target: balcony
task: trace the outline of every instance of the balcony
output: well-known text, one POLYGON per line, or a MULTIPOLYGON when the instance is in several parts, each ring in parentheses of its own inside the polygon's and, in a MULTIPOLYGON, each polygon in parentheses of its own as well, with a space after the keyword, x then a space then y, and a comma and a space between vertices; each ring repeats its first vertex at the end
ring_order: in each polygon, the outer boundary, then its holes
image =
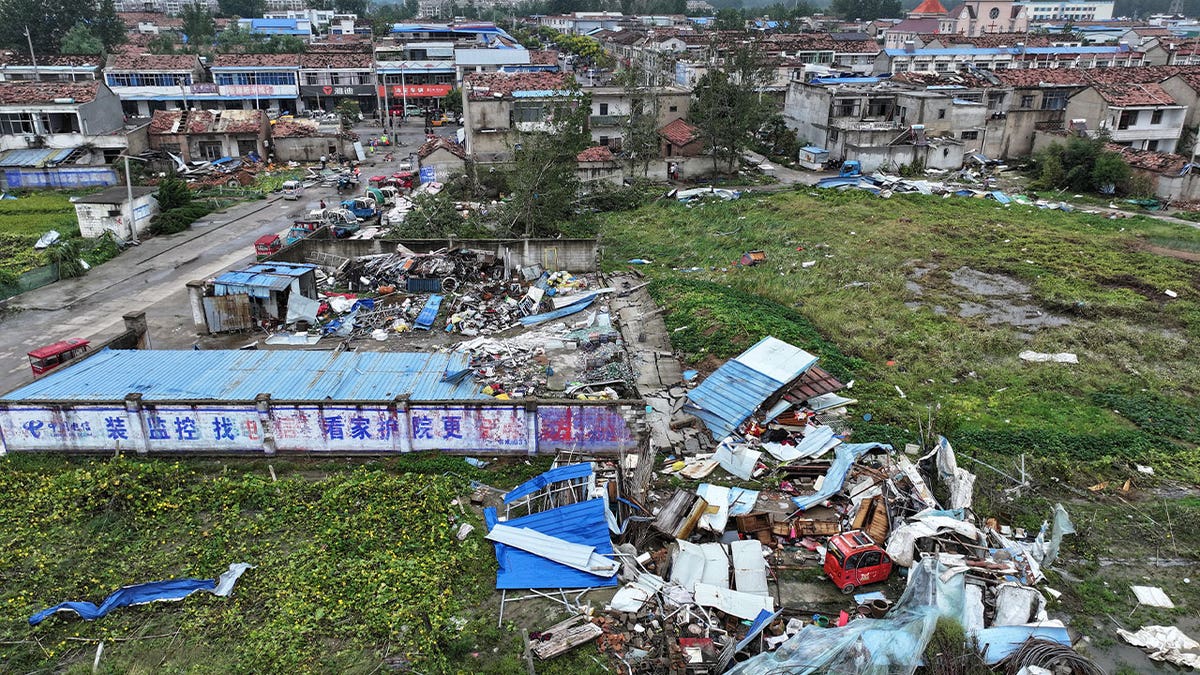
POLYGON ((590 115, 589 120, 590 126, 594 128, 599 127, 617 127, 624 124, 626 117, 622 115, 590 115))

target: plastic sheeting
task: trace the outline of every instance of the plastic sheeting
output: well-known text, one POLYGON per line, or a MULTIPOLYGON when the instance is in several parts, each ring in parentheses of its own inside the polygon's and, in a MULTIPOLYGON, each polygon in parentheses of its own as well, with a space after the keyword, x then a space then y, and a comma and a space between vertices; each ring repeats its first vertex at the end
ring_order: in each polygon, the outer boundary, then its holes
POLYGON ((1057 557, 1061 545, 1062 537, 1067 534, 1075 534, 1075 529, 1063 505, 1059 503, 1054 506, 1049 542, 1045 539, 1047 524, 1043 525, 1034 543, 1032 554, 1038 561, 1042 567, 1049 567, 1057 557))
POLYGON ((974 635, 980 647, 984 661, 989 665, 993 665, 1013 653, 1027 640, 1032 637, 1056 642, 1067 647, 1071 646, 1069 634, 1064 625, 1058 621, 1048 621, 1043 623, 1017 626, 999 626, 978 631, 974 635))
POLYGON ((942 567, 936 558, 926 558, 913 569, 903 595, 885 619, 859 618, 837 628, 820 628, 809 624, 774 651, 760 654, 738 665, 730 671, 731 675, 773 675, 779 673, 802 675, 818 673, 853 673, 861 675, 909 675, 915 671, 940 615, 958 618, 963 604, 964 575, 958 574, 943 582, 940 578, 942 567))
MULTIPOLYGON (((498 565, 496 589, 586 588, 616 586, 618 582, 616 576, 605 578, 572 568, 526 551, 498 543, 494 544, 498 565)), ((504 523, 510 527, 527 528, 573 543, 592 547, 600 555, 610 556, 614 553, 604 512, 604 500, 592 499, 509 520, 504 523)), ((497 524, 498 520, 494 507, 484 510, 485 521, 489 530, 497 524)))
POLYGON ((1118 629, 1118 634, 1129 644, 1142 648, 1147 651, 1149 658, 1160 661, 1165 661, 1181 666, 1200 670, 1200 643, 1186 635, 1178 627, 1145 626, 1135 633, 1118 629))
POLYGON ((975 474, 957 466, 955 453, 948 440, 940 435, 936 451, 936 464, 940 479, 947 484, 950 494, 948 508, 965 508, 971 506, 974 485, 976 478, 975 474))
POLYGON ((595 547, 574 543, 527 528, 517 528, 497 523, 486 536, 489 541, 498 542, 575 569, 602 577, 613 577, 620 567, 615 561, 596 553, 595 547))
POLYGON ((788 462, 800 459, 810 459, 819 457, 840 444, 842 440, 836 437, 834 431, 831 427, 823 425, 807 428, 801 442, 794 446, 790 446, 777 443, 763 443, 762 448, 778 460, 788 462))
POLYGON ((803 511, 821 503, 840 491, 844 484, 851 467, 857 460, 871 450, 880 449, 891 451, 893 446, 878 443, 859 443, 855 444, 842 444, 835 449, 835 457, 818 490, 815 494, 801 497, 793 497, 792 501, 797 508, 803 511))
POLYGON ((598 296, 595 294, 590 294, 580 298, 579 300, 572 304, 547 312, 519 318, 519 321, 525 326, 532 326, 557 319, 566 317, 584 310, 592 304, 598 296))
POLYGON ((888 538, 886 550, 893 561, 902 566, 911 567, 914 563, 914 553, 917 540, 947 531, 952 531, 982 544, 983 533, 971 523, 935 511, 927 510, 913 516, 904 524, 894 528, 888 538))
POLYGON ((37 625, 56 612, 73 612, 88 621, 103 617, 113 610, 121 607, 146 604, 162 601, 179 601, 197 592, 207 592, 224 598, 230 595, 237 580, 245 571, 254 567, 246 563, 232 563, 226 572, 216 579, 202 579, 186 578, 152 582, 123 587, 111 594, 98 606, 90 602, 68 601, 38 612, 28 619, 30 625, 37 625))

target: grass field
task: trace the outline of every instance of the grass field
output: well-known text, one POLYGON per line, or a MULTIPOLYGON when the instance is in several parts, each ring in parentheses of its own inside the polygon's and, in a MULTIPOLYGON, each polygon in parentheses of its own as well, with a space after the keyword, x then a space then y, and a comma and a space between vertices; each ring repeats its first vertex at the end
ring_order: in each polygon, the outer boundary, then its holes
POLYGON ((14 200, 0 200, 0 271, 18 275, 46 263, 44 253, 33 250, 33 244, 49 230, 57 230, 65 239, 78 235, 78 226, 74 206, 70 203, 68 193, 48 192, 29 193, 14 200))

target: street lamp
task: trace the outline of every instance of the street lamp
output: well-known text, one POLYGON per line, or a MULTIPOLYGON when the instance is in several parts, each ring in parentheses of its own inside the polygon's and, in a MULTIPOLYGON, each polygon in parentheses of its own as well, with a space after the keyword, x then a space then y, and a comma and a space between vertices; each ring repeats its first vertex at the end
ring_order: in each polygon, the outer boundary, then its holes
POLYGON ((137 239, 135 216, 135 212, 133 204, 133 197, 129 163, 130 159, 148 164, 149 160, 137 157, 130 157, 127 153, 123 153, 117 157, 124 158, 124 169, 127 192, 127 200, 129 212, 129 229, 130 233, 128 242, 138 246, 140 243, 137 239))

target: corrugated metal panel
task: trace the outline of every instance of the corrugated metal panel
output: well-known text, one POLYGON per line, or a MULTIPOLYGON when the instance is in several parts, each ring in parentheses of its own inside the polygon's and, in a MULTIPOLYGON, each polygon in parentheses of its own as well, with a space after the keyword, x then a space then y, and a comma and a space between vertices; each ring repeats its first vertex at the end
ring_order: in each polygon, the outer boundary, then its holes
POLYGON ((508 504, 517 499, 534 493, 554 483, 583 478, 589 476, 593 473, 593 466, 590 462, 566 465, 554 468, 527 481, 503 496, 503 503, 508 504))
POLYGON ((689 403, 684 408, 701 419, 716 438, 720 439, 730 434, 775 392, 804 373, 817 362, 817 358, 803 350, 778 339, 767 336, 737 357, 728 361, 688 394, 689 403))
POLYGON ((3 396, 0 401, 43 400, 73 401, 120 400, 130 393, 141 393, 145 401, 182 400, 253 400, 258 393, 269 393, 276 399, 290 401, 353 400, 390 400, 405 394, 415 401, 488 399, 469 377, 445 383, 445 373, 461 373, 470 367, 465 354, 409 353, 350 353, 250 350, 175 351, 161 350, 103 350, 75 365, 63 367, 35 382, 3 396))
POLYGON ((44 165, 47 158, 57 151, 53 149, 20 149, 9 151, 0 156, 0 166, 19 167, 34 167, 44 165))
POLYGON ((231 289, 236 289, 231 292, 238 292, 238 288, 249 288, 266 289, 272 291, 278 291, 288 288, 293 280, 292 276, 261 273, 235 272, 228 272, 217 277, 214 282, 214 286, 219 294, 228 294, 231 289))
POLYGON ((213 332, 223 332, 245 330, 253 326, 249 296, 245 294, 230 294, 203 298, 204 311, 209 330, 213 332))
MULTIPOLYGON (((616 576, 605 578, 570 568, 530 553, 501 544, 495 544, 498 567, 496 589, 567 588, 585 588, 615 586, 619 583, 616 576)), ((614 553, 605 516, 604 500, 593 499, 509 520, 504 523, 510 527, 527 528, 574 543, 594 547, 597 554, 610 555, 614 553)), ((485 521, 489 529, 497 523, 496 509, 488 508, 485 512, 485 521)))

